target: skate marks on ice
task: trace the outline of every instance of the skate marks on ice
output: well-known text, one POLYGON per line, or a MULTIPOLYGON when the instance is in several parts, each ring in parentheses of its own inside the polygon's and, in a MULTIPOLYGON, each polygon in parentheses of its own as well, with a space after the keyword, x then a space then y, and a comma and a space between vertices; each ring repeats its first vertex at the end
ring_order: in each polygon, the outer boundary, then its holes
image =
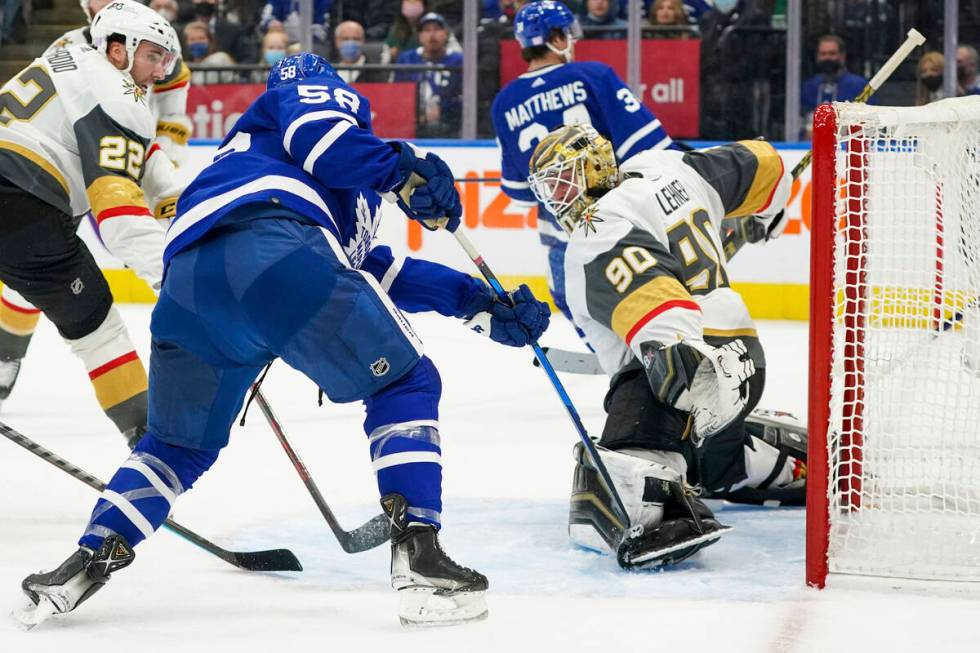
MULTIPOLYGON (((803 509, 742 507, 720 502, 709 502, 722 522, 736 527, 719 541, 683 563, 664 570, 621 570, 614 557, 575 547, 567 540, 567 502, 561 501, 466 500, 446 501, 441 540, 457 561, 489 576, 492 620, 494 594, 569 595, 620 598, 702 598, 769 601, 798 596, 804 582, 804 513, 803 509)), ((388 545, 353 557, 343 552, 332 536, 312 520, 295 519, 267 528, 256 525, 232 535, 257 547, 274 541, 292 548, 305 563, 305 572, 290 581, 299 584, 319 587, 326 591, 383 590, 389 587, 388 567, 390 558, 388 545)), ((344 511, 351 515, 368 514, 373 505, 367 504, 344 511)))

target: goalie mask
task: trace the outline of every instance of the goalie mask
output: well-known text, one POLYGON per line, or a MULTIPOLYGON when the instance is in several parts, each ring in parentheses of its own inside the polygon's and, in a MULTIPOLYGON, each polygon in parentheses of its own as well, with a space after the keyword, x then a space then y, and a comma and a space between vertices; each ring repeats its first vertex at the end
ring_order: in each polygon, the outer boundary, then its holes
POLYGON ((584 124, 564 125, 553 131, 540 141, 532 155, 529 165, 529 184, 535 196, 557 220, 566 232, 571 233, 579 223, 585 210, 603 194, 618 184, 618 170, 611 143, 592 127, 584 124))

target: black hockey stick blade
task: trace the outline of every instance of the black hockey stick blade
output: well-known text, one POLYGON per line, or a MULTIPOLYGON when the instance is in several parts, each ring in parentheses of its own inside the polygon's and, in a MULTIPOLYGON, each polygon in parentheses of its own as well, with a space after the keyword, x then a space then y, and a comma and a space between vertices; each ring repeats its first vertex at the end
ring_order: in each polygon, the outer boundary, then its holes
POLYGON ((340 530, 334 532, 346 553, 357 553, 370 550, 390 540, 390 523, 386 515, 378 514, 360 527, 348 532, 340 530))
POLYGON ((307 489, 315 504, 344 551, 348 553, 357 553, 372 549, 389 540, 390 532, 388 517, 380 513, 364 524, 350 531, 346 531, 341 525, 320 492, 310 473, 296 451, 289 442, 281 424, 261 390, 253 385, 253 396, 265 418, 307 489))
MULTIPOLYGON (((237 552, 229 551, 198 535, 192 531, 168 518, 164 526, 184 539, 227 562, 239 568, 251 571, 303 571, 299 561, 291 551, 285 549, 251 552, 237 552)), ((0 421, 0 433, 8 439, 65 472, 99 492, 103 491, 106 486, 104 482, 43 447, 0 421)))

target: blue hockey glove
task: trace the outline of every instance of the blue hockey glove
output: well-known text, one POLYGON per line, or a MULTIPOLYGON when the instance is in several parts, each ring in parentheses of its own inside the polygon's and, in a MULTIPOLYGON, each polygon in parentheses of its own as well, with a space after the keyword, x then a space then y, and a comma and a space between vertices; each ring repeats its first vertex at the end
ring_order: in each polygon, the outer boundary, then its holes
POLYGON ((427 153, 424 158, 419 157, 414 149, 408 143, 394 143, 400 154, 399 173, 404 181, 395 189, 398 204, 409 217, 419 222, 429 230, 444 228, 452 232, 458 228, 462 211, 460 199, 455 187, 453 174, 446 163, 434 153, 427 153))
POLYGON ((522 284, 518 289, 508 293, 510 305, 497 298, 490 288, 485 287, 470 301, 465 325, 475 331, 489 336, 492 340, 509 346, 522 347, 537 340, 548 327, 551 311, 547 304, 536 299, 528 287, 522 284))

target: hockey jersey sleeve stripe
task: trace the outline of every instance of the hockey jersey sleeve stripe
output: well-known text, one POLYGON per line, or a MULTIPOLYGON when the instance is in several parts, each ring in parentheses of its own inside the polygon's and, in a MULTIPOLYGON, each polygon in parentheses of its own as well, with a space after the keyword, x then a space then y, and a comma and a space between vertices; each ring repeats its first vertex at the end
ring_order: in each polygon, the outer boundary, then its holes
MULTIPOLYGON (((658 118, 642 127, 629 136, 617 149, 615 153, 617 159, 622 160, 624 157, 637 142, 655 130, 662 130, 662 123, 658 118)), ((652 149, 663 149, 667 147, 671 144, 671 139, 664 133, 663 138, 654 145, 652 149)))
POLYGON ((163 150, 157 143, 153 143, 147 151, 145 158, 147 161, 157 152, 163 150))
POLYGON ((394 259, 380 280, 380 285, 386 292, 390 290, 391 287, 401 270, 401 265, 398 259, 394 259))
POLYGON ((356 126, 356 119, 349 115, 339 111, 333 110, 325 110, 305 114, 293 121, 286 130, 284 134, 283 141, 284 149, 292 156, 291 146, 293 138, 299 128, 314 121, 330 119, 341 120, 350 123, 350 126, 356 126))
POLYGON ((168 136, 175 144, 182 145, 186 145, 190 137, 191 130, 185 125, 178 122, 160 120, 156 125, 156 136, 168 136))
POLYGON ((740 141, 739 144, 749 150, 756 158, 759 163, 744 201, 737 208, 727 213, 731 215, 748 215, 760 213, 769 207, 775 192, 784 173, 784 167, 782 159, 771 145, 763 141, 740 141))
POLYGON ((87 189, 87 193, 92 212, 100 221, 104 212, 119 207, 133 207, 141 209, 141 214, 150 215, 142 189, 131 179, 116 175, 103 175, 93 180, 87 189))
POLYGON ((749 328, 741 329, 720 329, 704 328, 703 333, 705 337, 733 338, 748 337, 758 338, 758 334, 756 329, 749 328))
POLYGON ((21 157, 38 167, 55 181, 64 193, 66 201, 70 194, 69 187, 64 177, 56 166, 39 155, 25 147, 9 141, 0 140, 0 150, 5 150, 21 157))
POLYGON ((187 65, 181 60, 175 68, 175 72, 168 78, 162 80, 154 85, 154 93, 163 93, 187 86, 190 82, 191 74, 187 65))
POLYGON ((529 189, 531 185, 527 182, 523 182, 502 178, 501 183, 503 187, 515 189, 529 189))
MULTIPOLYGON (((224 193, 209 198, 182 213, 167 232, 166 244, 168 248, 178 237, 196 224, 227 205, 242 199, 250 195, 273 191, 289 193, 307 202, 322 212, 327 219, 333 222, 333 216, 322 198, 309 186, 294 178, 280 175, 265 175, 224 193)), ((345 254, 341 260, 346 260, 345 254)))
POLYGON ((147 207, 132 205, 130 206, 119 206, 104 210, 96 215, 96 221, 98 225, 104 221, 111 218, 121 216, 153 216, 147 207))
POLYGON ((682 309, 700 313, 700 308, 696 302, 692 301, 676 300, 672 300, 663 304, 652 310, 640 319, 627 333, 624 338, 628 345, 632 345, 632 341, 638 332, 651 321, 666 312, 673 309, 682 309))
POLYGON ((691 305, 696 310, 701 310, 692 299, 686 288, 674 277, 659 274, 624 297, 614 308, 611 315, 611 328, 628 343, 630 339, 629 335, 638 329, 637 325, 648 321, 661 311, 660 307, 671 302, 680 302, 684 305, 691 305))
POLYGON ((303 163, 303 169, 311 175, 314 175, 314 167, 317 161, 343 134, 354 126, 351 122, 340 122, 332 128, 316 143, 303 163))

